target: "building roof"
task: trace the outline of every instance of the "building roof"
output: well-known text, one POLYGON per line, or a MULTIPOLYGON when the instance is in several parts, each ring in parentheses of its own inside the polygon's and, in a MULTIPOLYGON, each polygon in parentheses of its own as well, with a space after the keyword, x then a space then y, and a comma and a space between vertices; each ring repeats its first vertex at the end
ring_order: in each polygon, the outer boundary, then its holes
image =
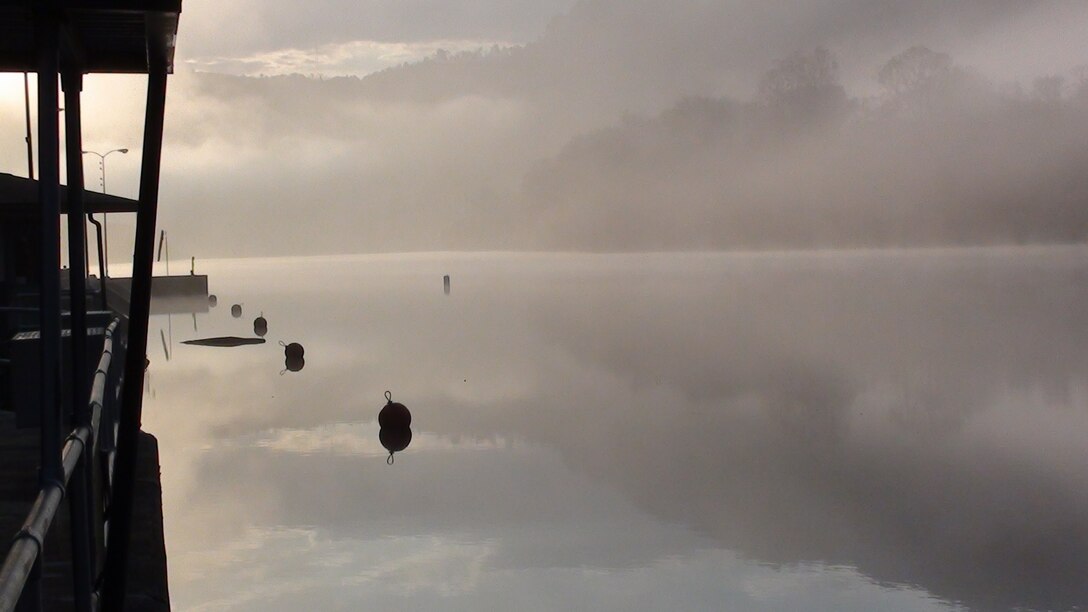
MULTIPOLYGON (((0 215, 34 215, 39 207, 39 190, 38 181, 0 172, 0 215)), ((137 212, 138 204, 136 200, 85 190, 84 205, 87 213, 108 213, 137 212)), ((60 186, 61 213, 66 213, 68 209, 67 202, 67 186, 60 186)))
POLYGON ((35 12, 47 6, 55 6, 59 13, 62 26, 62 43, 61 66, 74 65, 84 73, 148 73, 150 58, 160 58, 165 61, 168 72, 172 72, 178 19, 182 0, 0 0, 0 72, 36 72, 38 64, 35 47, 35 12))

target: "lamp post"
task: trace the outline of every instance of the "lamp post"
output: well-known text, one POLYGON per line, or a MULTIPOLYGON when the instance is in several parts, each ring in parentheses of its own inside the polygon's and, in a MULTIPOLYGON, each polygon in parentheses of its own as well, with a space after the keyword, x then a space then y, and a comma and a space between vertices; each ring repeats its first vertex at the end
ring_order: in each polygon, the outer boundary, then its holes
MULTIPOLYGON (((106 184, 105 161, 108 156, 113 153, 128 154, 128 148, 119 148, 108 151, 104 154, 89 150, 83 150, 82 154, 92 154, 98 156, 100 164, 100 184, 102 193, 106 194, 106 184)), ((103 218, 104 234, 102 248, 103 252, 102 257, 104 269, 99 271, 104 280, 108 275, 108 214, 103 213, 103 218)))

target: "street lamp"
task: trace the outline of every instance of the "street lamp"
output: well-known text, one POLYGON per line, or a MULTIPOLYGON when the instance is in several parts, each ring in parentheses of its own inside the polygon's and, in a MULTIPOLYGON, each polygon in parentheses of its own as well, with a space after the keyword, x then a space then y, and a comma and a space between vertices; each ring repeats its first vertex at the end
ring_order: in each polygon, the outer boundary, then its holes
MULTIPOLYGON (((100 163, 100 184, 102 193, 106 194, 106 184, 105 161, 108 156, 113 153, 127 154, 130 149, 124 148, 117 148, 109 151, 103 154, 95 151, 87 150, 82 151, 83 155, 92 154, 98 156, 100 163)), ((99 270, 104 280, 108 275, 108 214, 103 213, 103 218, 104 234, 102 248, 102 257, 104 270, 99 270)))

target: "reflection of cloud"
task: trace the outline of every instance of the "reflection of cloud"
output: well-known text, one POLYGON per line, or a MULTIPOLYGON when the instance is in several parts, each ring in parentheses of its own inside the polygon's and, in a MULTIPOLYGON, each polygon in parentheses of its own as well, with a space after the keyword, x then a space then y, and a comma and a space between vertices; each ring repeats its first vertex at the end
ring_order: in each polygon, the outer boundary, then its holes
POLYGON ((478 585, 483 569, 495 547, 494 543, 471 544, 463 542, 449 542, 437 537, 424 538, 399 538, 396 542, 400 555, 391 559, 385 559, 344 581, 348 585, 368 583, 378 584, 384 589, 404 594, 411 594, 422 590, 435 591, 444 597, 472 592, 478 585))
MULTIPOLYGON (((254 437, 235 438, 229 442, 242 446, 254 446, 275 451, 307 455, 324 453, 351 456, 385 456, 389 452, 379 444, 379 428, 376 421, 365 423, 339 423, 320 425, 311 429, 276 429, 263 432, 254 437)), ((484 440, 453 439, 428 433, 421 433, 413 436, 411 446, 413 452, 464 450, 495 450, 509 447, 510 443, 506 439, 484 440)))
POLYGON ((321 605, 317 609, 359 609, 345 604, 353 600, 357 606, 363 592, 398 597, 422 592, 447 597, 469 593, 475 589, 492 547, 488 543, 478 544, 454 541, 437 537, 413 538, 331 539, 319 529, 277 528, 247 528, 238 537, 220 542, 218 547, 208 550, 189 550, 172 556, 172 560, 189 571, 171 577, 181 583, 200 583, 200 602, 188 602, 184 592, 173 603, 183 609, 208 610, 235 609, 296 609, 282 603, 290 597, 311 597, 316 593, 339 591, 332 599, 346 602, 335 606, 321 605), (224 570, 245 567, 242 576, 224 570), (346 597, 344 590, 355 595, 346 597))
POLYGON ((701 550, 684 559, 668 558, 649 566, 608 572, 578 568, 555 568, 533 573, 492 566, 490 561, 496 542, 469 543, 443 537, 332 538, 320 529, 249 529, 239 538, 221 545, 234 556, 220 564, 212 555, 178 555, 171 558, 190 566, 198 558, 203 572, 174 581, 173 605, 185 610, 356 610, 361 607, 378 610, 529 610, 590 609, 606 611, 655 610, 748 610, 761 609, 833 612, 880 609, 892 612, 953 609, 915 589, 887 589, 848 569, 813 566, 774 568, 748 563, 725 551, 701 550), (239 576, 237 566, 246 568, 239 576))

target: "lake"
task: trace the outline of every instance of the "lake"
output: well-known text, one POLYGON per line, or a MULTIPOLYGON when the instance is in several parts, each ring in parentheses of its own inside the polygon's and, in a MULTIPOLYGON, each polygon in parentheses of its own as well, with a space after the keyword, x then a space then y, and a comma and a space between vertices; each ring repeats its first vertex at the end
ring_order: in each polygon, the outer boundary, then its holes
POLYGON ((201 261, 219 303, 207 312, 152 319, 144 427, 159 438, 171 598, 178 610, 954 610, 1065 609, 1088 605, 1088 247, 739 254, 434 254, 201 261), (411 411, 411 443, 389 463, 376 422, 387 392, 411 411), (181 345, 193 338, 254 335, 253 319, 262 313, 268 322, 267 344, 229 348, 181 345), (281 341, 305 346, 303 369, 287 370, 281 341))

